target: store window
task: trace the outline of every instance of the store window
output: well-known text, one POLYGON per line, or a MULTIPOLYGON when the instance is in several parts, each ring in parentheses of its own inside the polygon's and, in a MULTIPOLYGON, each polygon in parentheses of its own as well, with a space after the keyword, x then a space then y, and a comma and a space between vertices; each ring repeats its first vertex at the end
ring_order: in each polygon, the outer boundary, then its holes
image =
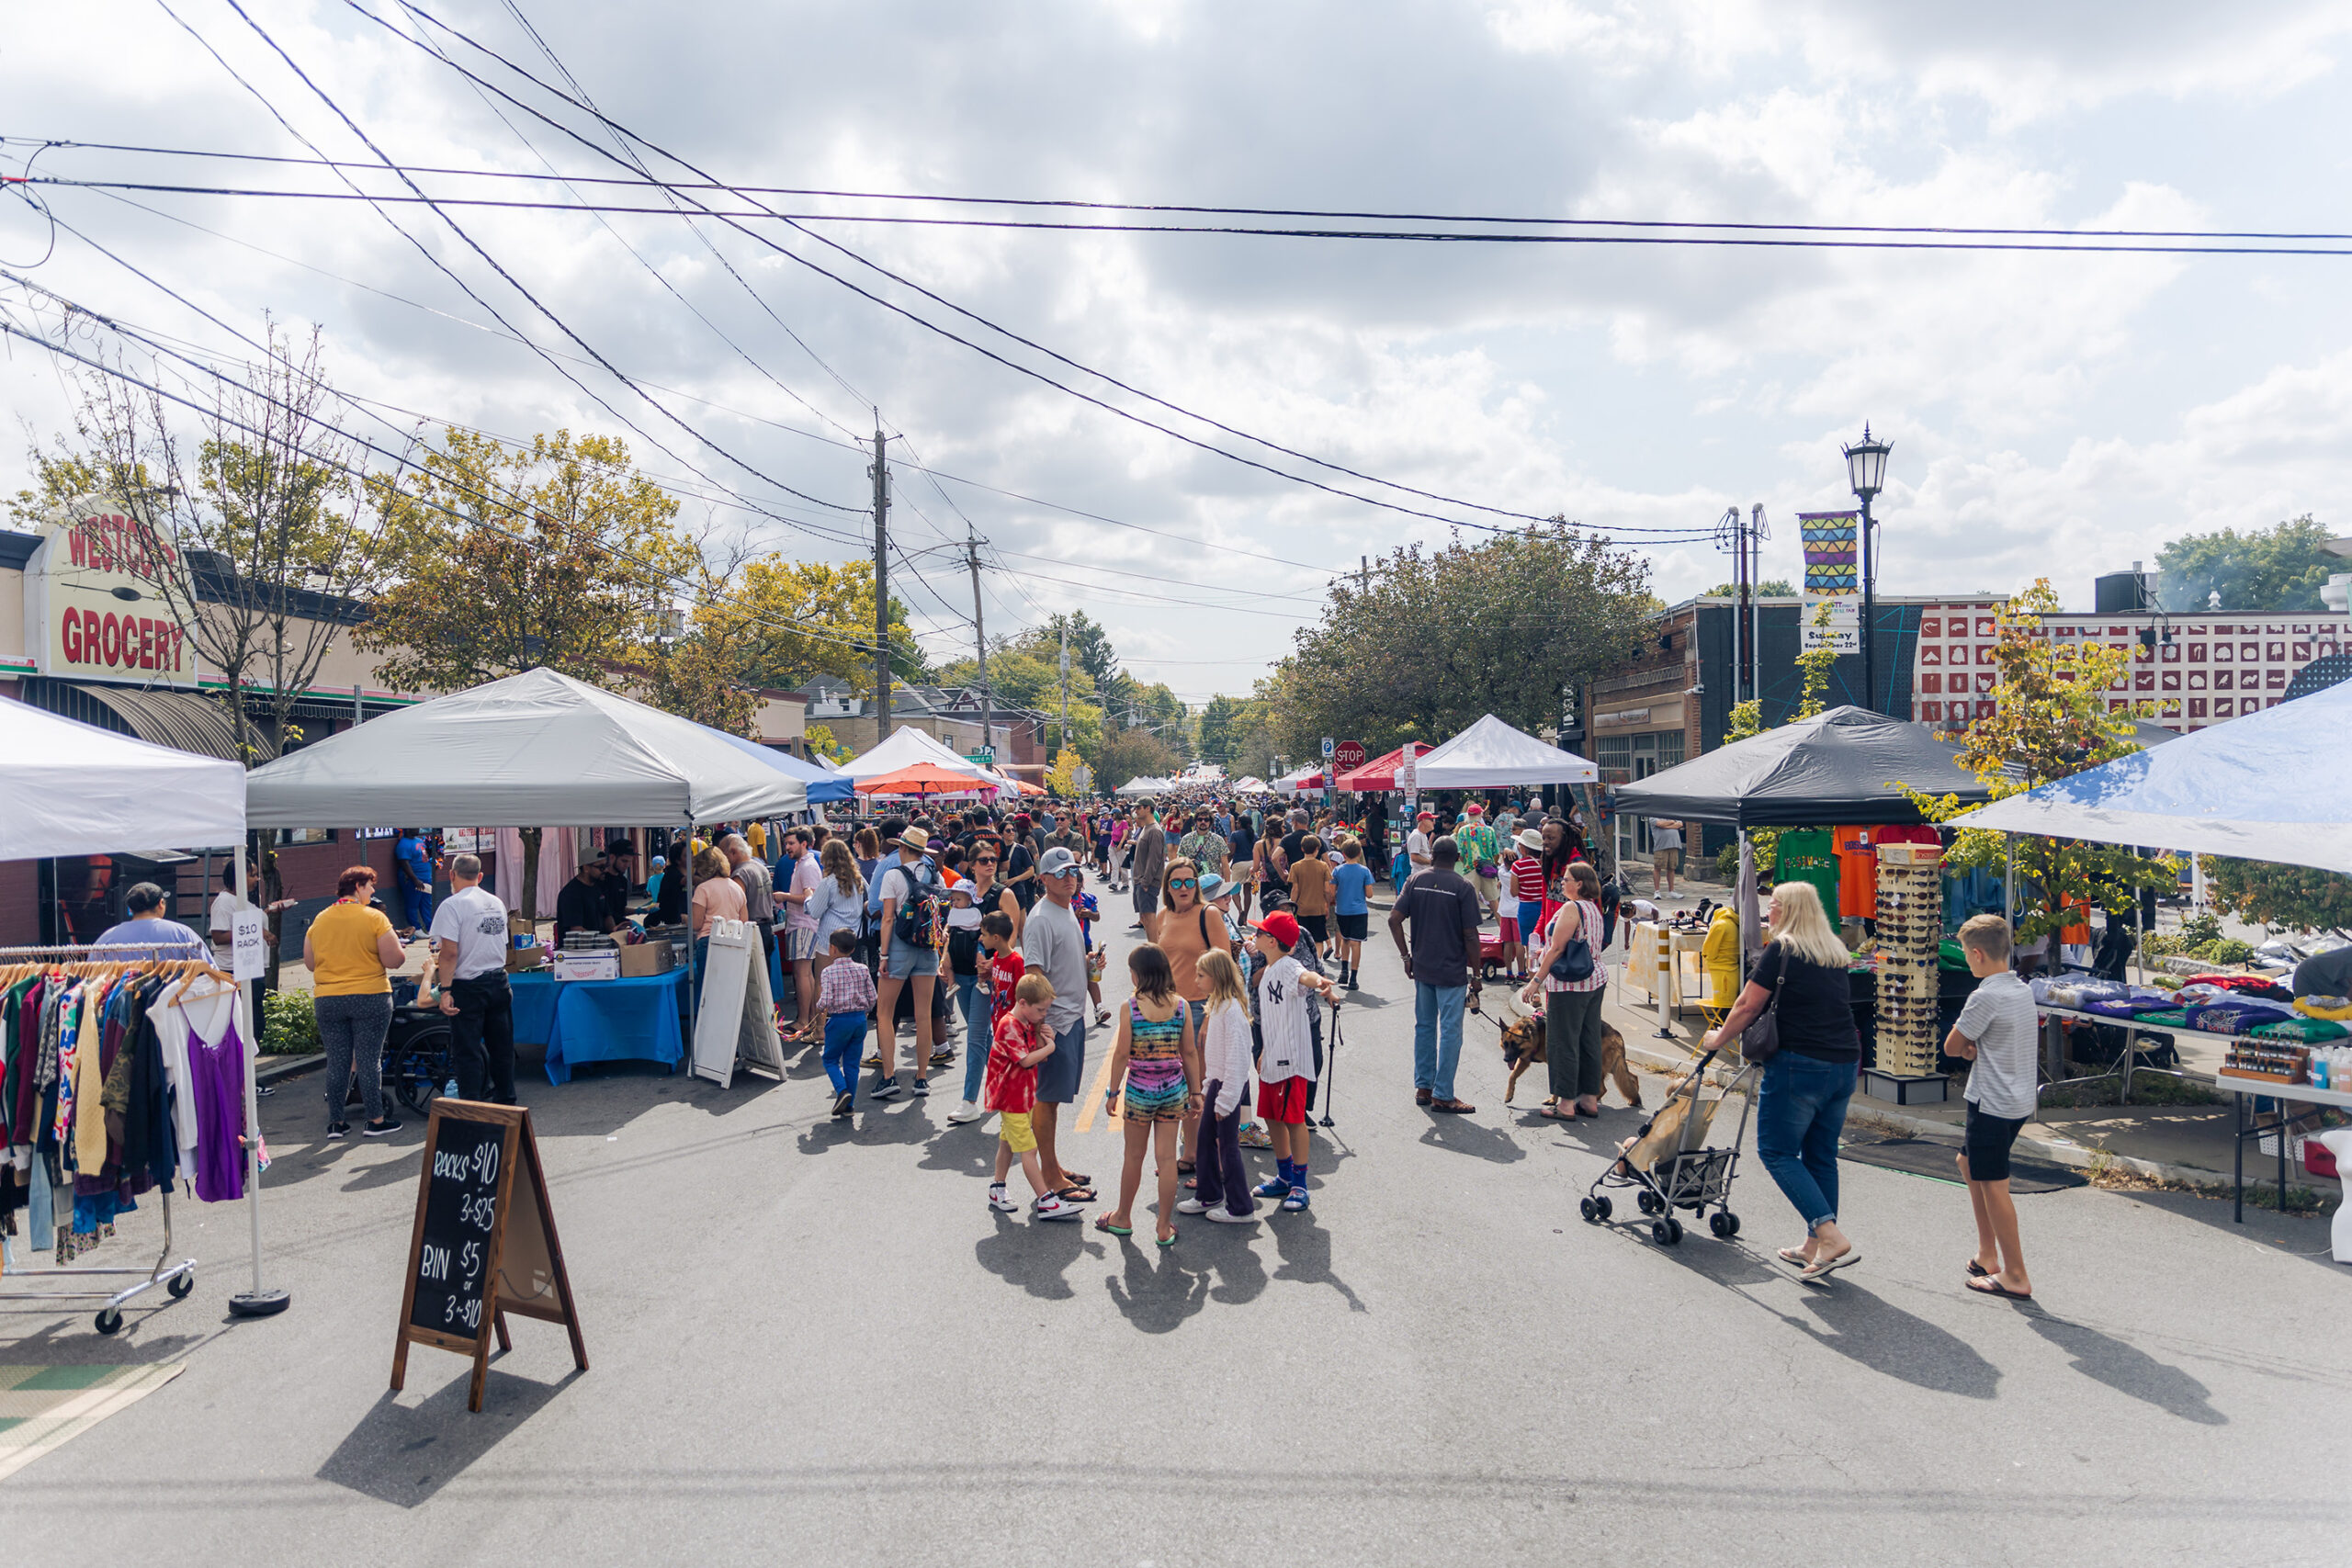
POLYGON ((1604 736, 1598 738, 1594 760, 1600 770, 1604 783, 1622 784, 1632 781, 1631 761, 1631 738, 1623 736, 1604 736))
POLYGON ((1657 736, 1658 768, 1662 770, 1681 764, 1685 759, 1685 734, 1679 731, 1657 736))
POLYGON ((332 829, 302 828, 279 829, 278 846, 282 847, 336 842, 340 829, 332 829))

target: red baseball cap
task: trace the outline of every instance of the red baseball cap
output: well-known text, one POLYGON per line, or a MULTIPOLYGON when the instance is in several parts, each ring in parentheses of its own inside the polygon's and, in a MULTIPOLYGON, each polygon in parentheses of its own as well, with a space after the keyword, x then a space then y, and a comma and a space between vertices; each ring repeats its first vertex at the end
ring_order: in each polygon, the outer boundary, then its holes
POLYGON ((1295 917, 1285 911, 1277 911, 1252 924, 1251 929, 1266 932, 1286 948, 1295 947, 1300 940, 1300 928, 1295 917))

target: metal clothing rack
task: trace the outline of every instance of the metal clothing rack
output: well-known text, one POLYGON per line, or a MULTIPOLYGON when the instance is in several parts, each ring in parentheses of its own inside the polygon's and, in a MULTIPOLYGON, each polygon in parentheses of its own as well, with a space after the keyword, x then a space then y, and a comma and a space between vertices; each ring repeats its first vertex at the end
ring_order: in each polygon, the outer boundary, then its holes
MULTIPOLYGON (((0 1271, 0 1303, 19 1301, 101 1301, 93 1326, 102 1335, 113 1335, 122 1327, 121 1305, 160 1284, 174 1301, 186 1298, 195 1287, 197 1261, 189 1257, 172 1263, 173 1226, 170 1187, 160 1188, 164 1234, 158 1258, 152 1269, 126 1267, 12 1269, 0 1271), (120 1289, 17 1290, 12 1287, 18 1280, 91 1280, 129 1277, 135 1281, 120 1289)), ((109 962, 108 953, 137 954, 151 958, 163 956, 165 950, 153 944, 118 944, 0 948, 0 964, 27 959, 109 962)))

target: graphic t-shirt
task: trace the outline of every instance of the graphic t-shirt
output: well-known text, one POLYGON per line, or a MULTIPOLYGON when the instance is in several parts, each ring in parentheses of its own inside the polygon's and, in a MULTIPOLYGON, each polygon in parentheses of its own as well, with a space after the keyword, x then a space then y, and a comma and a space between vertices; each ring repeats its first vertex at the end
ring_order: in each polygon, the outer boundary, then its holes
POLYGON ((1035 1100, 1036 1067, 1020 1066, 1020 1058, 1045 1043, 1035 1028, 1024 1025, 1008 1010, 996 1021, 984 1080, 984 1108, 998 1112, 1025 1113, 1033 1110, 1035 1100))

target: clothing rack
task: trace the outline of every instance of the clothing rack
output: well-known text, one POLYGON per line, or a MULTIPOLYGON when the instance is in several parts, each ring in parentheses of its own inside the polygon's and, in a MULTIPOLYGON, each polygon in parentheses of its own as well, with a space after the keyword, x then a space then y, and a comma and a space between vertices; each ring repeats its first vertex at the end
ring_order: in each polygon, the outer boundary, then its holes
MULTIPOLYGON (((195 1286, 197 1260, 190 1257, 171 1262, 174 1234, 170 1186, 159 1189, 164 1235, 156 1262, 150 1269, 132 1267, 67 1267, 0 1270, 0 1303, 20 1301, 95 1301, 102 1303, 93 1323, 98 1334, 110 1336, 121 1329, 121 1305, 147 1291, 162 1285, 173 1300, 185 1299, 195 1286), (120 1289, 15 1289, 17 1280, 83 1280, 124 1278, 135 1281, 120 1289)), ((101 944, 0 947, 0 966, 26 961, 137 963, 159 958, 167 949, 153 943, 101 944), (108 954, 141 954, 141 958, 109 958, 108 954)), ((246 1077, 251 1085, 257 1042, 247 1042, 246 1077)), ((257 1188, 249 1169, 246 1188, 248 1201, 257 1201, 257 1188)), ((247 1144, 251 1148, 255 1125, 249 1109, 247 1144)), ((164 961, 200 963, 210 970, 209 958, 164 961)))

